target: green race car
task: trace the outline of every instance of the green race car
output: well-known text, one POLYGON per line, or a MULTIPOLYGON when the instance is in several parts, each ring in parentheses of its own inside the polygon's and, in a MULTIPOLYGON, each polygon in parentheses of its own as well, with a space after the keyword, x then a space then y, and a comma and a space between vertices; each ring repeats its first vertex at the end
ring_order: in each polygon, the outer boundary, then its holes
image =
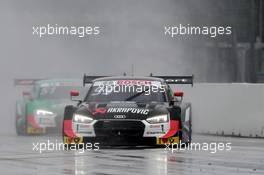
POLYGON ((74 89, 78 90, 83 91, 82 84, 81 80, 73 79, 55 79, 39 80, 22 79, 18 80, 14 80, 16 85, 31 85, 33 89, 29 92, 23 92, 23 99, 16 101, 16 134, 21 135, 42 134, 50 132, 57 132, 61 131, 64 112, 65 106, 73 103, 70 98, 70 91, 74 89))

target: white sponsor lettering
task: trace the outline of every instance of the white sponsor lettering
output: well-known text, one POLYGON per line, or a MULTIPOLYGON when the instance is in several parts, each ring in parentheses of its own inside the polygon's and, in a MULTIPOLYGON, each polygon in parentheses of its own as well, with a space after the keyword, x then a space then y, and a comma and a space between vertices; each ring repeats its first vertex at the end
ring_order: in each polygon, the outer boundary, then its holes
POLYGON ((147 115, 149 113, 149 109, 139 108, 108 108, 107 113, 127 113, 140 114, 147 115))

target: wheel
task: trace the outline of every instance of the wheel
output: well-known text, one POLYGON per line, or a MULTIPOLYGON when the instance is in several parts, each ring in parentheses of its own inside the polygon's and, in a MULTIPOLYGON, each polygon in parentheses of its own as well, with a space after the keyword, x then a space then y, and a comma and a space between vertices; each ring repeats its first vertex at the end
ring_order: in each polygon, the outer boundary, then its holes
POLYGON ((26 125, 24 124, 25 125, 21 124, 20 123, 19 125, 18 120, 16 120, 16 125, 15 123, 16 127, 16 133, 19 137, 20 136, 26 135, 26 125))
POLYGON ((182 128, 181 137, 183 140, 181 141, 187 145, 189 145, 192 141, 192 119, 191 106, 190 104, 186 104, 188 105, 184 108, 185 112, 183 114, 183 122, 186 122, 185 126, 182 125, 181 128, 182 128))
POLYGON ((21 109, 21 105, 20 107, 19 103, 16 103, 16 111, 15 109, 16 113, 15 120, 16 134, 20 136, 21 135, 26 135, 26 119, 21 118, 23 117, 23 113, 21 109))
POLYGON ((190 119, 189 126, 190 126, 189 129, 189 140, 188 144, 190 144, 192 141, 192 121, 190 119))
POLYGON ((18 136, 23 134, 21 132, 21 127, 20 129, 16 120, 16 133, 18 136))

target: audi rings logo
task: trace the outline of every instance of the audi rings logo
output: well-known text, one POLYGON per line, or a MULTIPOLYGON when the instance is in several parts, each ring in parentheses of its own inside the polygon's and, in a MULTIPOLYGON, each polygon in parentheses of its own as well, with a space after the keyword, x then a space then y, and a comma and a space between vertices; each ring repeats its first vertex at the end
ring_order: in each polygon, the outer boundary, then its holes
POLYGON ((123 119, 127 117, 124 115, 114 115, 114 118, 117 119, 123 119))

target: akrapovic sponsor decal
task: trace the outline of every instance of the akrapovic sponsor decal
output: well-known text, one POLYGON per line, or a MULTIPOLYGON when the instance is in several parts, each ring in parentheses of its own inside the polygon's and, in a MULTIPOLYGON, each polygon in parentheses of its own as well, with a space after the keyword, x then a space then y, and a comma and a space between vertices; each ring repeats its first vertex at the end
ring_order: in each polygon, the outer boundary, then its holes
POLYGON ((149 109, 139 108, 108 108, 107 111, 107 113, 126 113, 139 114, 148 115, 149 111, 149 109))

